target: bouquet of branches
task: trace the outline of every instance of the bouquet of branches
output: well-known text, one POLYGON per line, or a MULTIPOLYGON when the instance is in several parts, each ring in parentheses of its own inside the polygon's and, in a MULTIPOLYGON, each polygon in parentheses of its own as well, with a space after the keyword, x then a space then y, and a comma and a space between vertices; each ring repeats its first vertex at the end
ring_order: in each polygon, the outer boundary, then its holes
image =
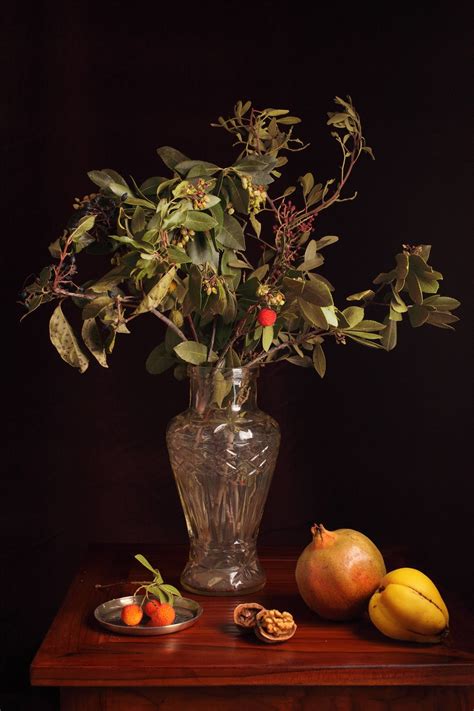
POLYGON ((145 367, 154 375, 173 367, 178 380, 186 375, 187 364, 208 365, 214 368, 264 365, 285 359, 296 366, 313 367, 321 377, 325 374, 327 341, 345 344, 349 341, 372 348, 390 350, 397 345, 397 325, 406 316, 415 329, 426 324, 449 330, 458 319, 451 312, 459 306, 458 300, 438 294, 442 274, 429 266, 430 245, 402 245, 392 269, 375 277, 372 287, 346 297, 347 307, 334 302, 334 287, 321 272, 325 251, 339 237, 318 234, 316 217, 330 206, 356 196, 344 196, 346 184, 362 154, 374 156, 363 135, 361 121, 350 97, 335 99, 337 110, 328 114, 327 124, 342 153, 337 177, 317 183, 311 171, 300 177, 297 185, 278 188, 289 153, 307 148, 293 133, 300 120, 285 109, 257 109, 249 102, 238 101, 230 118, 220 117, 214 126, 229 132, 239 153, 232 164, 225 168, 203 159, 192 160, 178 150, 165 146, 156 150, 169 174, 149 178, 139 185, 131 178, 127 181, 113 169, 93 170, 87 175, 100 190, 75 200, 74 212, 62 235, 48 247, 53 260, 22 292, 22 302, 30 313, 45 302, 57 302, 50 321, 50 339, 64 360, 84 373, 91 356, 104 368, 119 336, 129 334, 137 317, 158 318, 164 325, 161 342, 149 353, 145 367), (78 269, 83 257, 97 263, 96 277, 81 283, 78 269), (74 329, 62 308, 67 301, 81 311, 82 323, 74 329))

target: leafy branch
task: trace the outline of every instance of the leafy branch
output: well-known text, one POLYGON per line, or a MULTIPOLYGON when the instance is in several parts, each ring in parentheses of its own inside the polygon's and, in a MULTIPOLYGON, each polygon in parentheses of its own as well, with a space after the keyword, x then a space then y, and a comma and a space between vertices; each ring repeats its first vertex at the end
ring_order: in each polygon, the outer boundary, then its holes
POLYGON ((336 111, 328 113, 327 124, 342 153, 337 178, 318 179, 308 171, 297 182, 272 195, 290 153, 308 148, 294 133, 301 120, 286 109, 258 109, 249 102, 238 101, 230 118, 220 117, 215 125, 229 133, 240 151, 233 163, 225 167, 200 159, 191 159, 176 149, 165 145, 156 150, 168 173, 148 178, 141 184, 126 179, 112 169, 92 170, 88 176, 100 191, 74 200, 74 213, 62 235, 48 247, 55 262, 45 267, 20 295, 28 314, 46 302, 57 302, 50 321, 50 339, 64 361, 84 373, 92 357, 105 368, 119 335, 128 334, 136 318, 151 314, 165 326, 164 337, 148 355, 145 368, 154 375, 173 367, 176 378, 182 378, 188 364, 220 368, 271 364, 284 360, 298 366, 313 367, 322 378, 326 369, 326 340, 331 337, 338 346, 351 342, 375 349, 391 350, 396 346, 398 325, 406 315, 414 329, 426 324, 449 330, 458 318, 451 312, 459 306, 458 300, 438 294, 442 274, 429 265, 430 246, 403 245, 393 269, 374 278, 375 287, 347 297, 358 304, 339 309, 334 299, 334 288, 321 272, 325 262, 325 249, 339 241, 337 236, 318 234, 318 214, 338 202, 354 200, 356 194, 346 196, 346 186, 363 153, 374 156, 365 139, 359 114, 350 98, 335 97, 336 111), (83 258, 100 263, 94 278, 79 283, 78 264, 83 258), (260 247, 256 260, 250 258, 246 242, 250 235, 260 247), (261 213, 272 218, 272 230, 263 234, 261 213), (366 311, 385 309, 382 321, 366 317, 366 311), (69 301, 72 320, 62 309, 69 301), (105 259, 110 262, 107 272, 100 269, 105 259))

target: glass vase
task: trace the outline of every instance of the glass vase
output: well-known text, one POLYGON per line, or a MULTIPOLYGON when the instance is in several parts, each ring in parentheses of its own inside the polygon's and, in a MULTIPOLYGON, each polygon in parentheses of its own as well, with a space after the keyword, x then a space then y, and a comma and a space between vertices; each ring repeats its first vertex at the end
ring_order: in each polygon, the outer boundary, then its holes
POLYGON ((278 424, 257 407, 257 384, 258 368, 219 368, 192 366, 190 370, 190 402, 187 410, 173 418, 167 427, 167 446, 186 521, 190 544, 188 561, 181 576, 181 586, 192 593, 215 595, 231 595, 254 592, 264 587, 266 578, 257 555, 257 536, 279 449, 280 433, 278 424))

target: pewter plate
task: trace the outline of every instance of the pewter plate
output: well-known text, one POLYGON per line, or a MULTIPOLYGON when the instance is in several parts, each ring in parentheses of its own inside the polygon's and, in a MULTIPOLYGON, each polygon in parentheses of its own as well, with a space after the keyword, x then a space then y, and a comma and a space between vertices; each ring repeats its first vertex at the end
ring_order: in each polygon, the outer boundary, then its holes
POLYGON ((145 614, 142 622, 134 626, 126 626, 121 619, 121 611, 124 606, 131 604, 141 604, 144 596, 138 595, 134 596, 127 596, 114 599, 100 605, 94 610, 94 618, 105 628, 113 633, 137 636, 147 636, 171 634, 182 630, 194 624, 201 615, 203 611, 202 607, 196 602, 187 598, 179 598, 175 599, 174 607, 176 612, 176 618, 173 624, 159 627, 148 625, 149 618, 145 614))

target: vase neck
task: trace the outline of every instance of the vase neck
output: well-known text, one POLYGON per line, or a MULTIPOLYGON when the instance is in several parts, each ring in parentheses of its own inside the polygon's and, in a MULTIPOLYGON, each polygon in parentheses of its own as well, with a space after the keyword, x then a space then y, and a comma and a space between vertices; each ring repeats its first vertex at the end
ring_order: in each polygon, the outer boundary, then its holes
POLYGON ((190 408, 203 417, 208 412, 215 410, 224 410, 231 414, 236 414, 257 409, 257 384, 258 368, 228 368, 218 369, 207 367, 196 366, 189 369, 190 379, 190 408))

